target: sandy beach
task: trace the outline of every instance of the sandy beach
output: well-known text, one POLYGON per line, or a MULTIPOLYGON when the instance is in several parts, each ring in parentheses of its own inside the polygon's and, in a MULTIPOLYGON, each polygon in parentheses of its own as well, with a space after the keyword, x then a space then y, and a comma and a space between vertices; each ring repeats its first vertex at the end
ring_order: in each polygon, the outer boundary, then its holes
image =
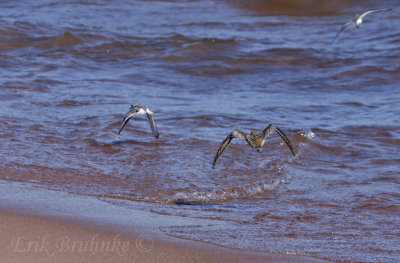
POLYGON ((130 209, 127 213, 115 206, 93 198, 70 195, 62 192, 31 188, 30 186, 4 182, 0 186, 6 194, 0 198, 0 229, 1 233, 0 246, 0 262, 290 262, 322 262, 322 260, 296 255, 289 255, 270 253, 260 253, 249 251, 226 248, 205 243, 171 237, 160 231, 161 221, 168 222, 171 218, 161 215, 150 217, 147 213, 130 209), (130 217, 130 221, 124 221, 125 217, 130 217), (81 205, 73 205, 79 201, 81 205))
POLYGON ((268 254, 261 254, 238 251, 190 241, 180 242, 169 242, 165 240, 157 240, 148 235, 128 236, 103 229, 99 229, 58 220, 29 215, 21 215, 2 211, 0 215, 0 221, 2 236, 0 262, 7 262, 289 262, 310 262, 308 258, 303 258, 296 256, 268 254))

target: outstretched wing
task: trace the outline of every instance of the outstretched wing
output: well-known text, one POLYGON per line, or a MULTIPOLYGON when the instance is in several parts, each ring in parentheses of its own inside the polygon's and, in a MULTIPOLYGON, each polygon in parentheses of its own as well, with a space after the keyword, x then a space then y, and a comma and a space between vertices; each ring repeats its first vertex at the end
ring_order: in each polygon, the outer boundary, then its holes
POLYGON ((331 44, 335 43, 334 42, 338 37, 343 30, 348 26, 352 24, 353 24, 353 20, 351 20, 349 21, 342 26, 340 30, 336 35, 332 41, 331 44))
POLYGON ((233 138, 238 138, 245 139, 246 137, 246 135, 242 132, 238 130, 235 130, 229 134, 224 140, 221 144, 214 159, 212 168, 214 168, 218 159, 222 154, 225 150, 230 144, 233 138))
POLYGON ((385 9, 375 9, 369 10, 360 15, 359 18, 362 19, 367 15, 372 13, 377 12, 389 11, 392 10, 387 8, 385 9))
POLYGON ((159 137, 159 133, 157 127, 153 118, 153 114, 151 113, 146 113, 151 127, 152 131, 154 135, 158 140, 159 137))
POLYGON ((121 132, 130 119, 136 115, 137 113, 137 109, 132 109, 131 107, 131 109, 124 117, 122 121, 122 123, 116 137, 117 140, 121 132))
POLYGON ((261 139, 263 140, 273 131, 274 131, 279 135, 289 148, 294 156, 295 156, 295 152, 294 151, 291 143, 285 134, 277 127, 271 124, 270 124, 263 130, 261 139))

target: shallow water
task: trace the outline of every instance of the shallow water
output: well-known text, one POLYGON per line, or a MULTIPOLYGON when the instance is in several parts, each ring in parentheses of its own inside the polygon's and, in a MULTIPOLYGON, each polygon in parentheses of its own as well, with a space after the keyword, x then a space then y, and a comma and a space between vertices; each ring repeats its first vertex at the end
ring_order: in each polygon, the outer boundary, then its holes
POLYGON ((400 14, 395 1, 338 1, 334 5, 317 1, 95 1, 40 1, 1 2, 0 31, 0 125, 1 163, 0 176, 1 180, 30 182, 41 187, 94 196, 118 203, 148 202, 154 213, 205 219, 204 223, 194 226, 176 225, 162 230, 170 235, 234 247, 265 251, 306 254, 338 261, 395 262, 400 256, 400 181, 399 177, 400 115, 400 65, 400 14), (261 130, 271 123, 282 129, 289 138, 297 154, 294 158, 276 134, 270 134, 261 154, 235 138, 212 170, 212 161, 220 143, 234 128, 244 131, 261 130), (160 133, 158 140, 153 137, 145 115, 130 121, 116 141, 115 137, 123 117, 132 103, 144 104, 152 110, 160 133), (346 29, 334 44, 330 44, 341 25, 357 13, 368 9, 392 7, 393 11, 368 15, 359 29, 346 29))

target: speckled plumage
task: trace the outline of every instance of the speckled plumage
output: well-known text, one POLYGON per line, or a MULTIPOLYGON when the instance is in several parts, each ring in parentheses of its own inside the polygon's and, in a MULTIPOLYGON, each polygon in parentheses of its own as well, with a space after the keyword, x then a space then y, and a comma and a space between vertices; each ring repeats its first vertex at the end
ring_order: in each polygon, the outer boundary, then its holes
POLYGON ((124 118, 123 118, 121 126, 117 134, 116 138, 118 139, 119 136, 121 132, 130 119, 134 117, 136 115, 147 115, 151 128, 153 133, 156 138, 159 138, 159 133, 157 127, 153 118, 153 112, 152 112, 146 107, 142 105, 136 104, 132 104, 127 114, 125 114, 124 118))
POLYGON ((277 132, 278 134, 283 140, 289 148, 295 157, 295 154, 292 146, 289 140, 283 132, 278 128, 270 123, 260 134, 256 131, 252 131, 249 135, 239 130, 235 130, 230 133, 221 144, 214 159, 212 168, 214 168, 218 159, 230 144, 233 138, 239 138, 244 140, 253 148, 260 152, 265 142, 266 137, 273 131, 277 132))

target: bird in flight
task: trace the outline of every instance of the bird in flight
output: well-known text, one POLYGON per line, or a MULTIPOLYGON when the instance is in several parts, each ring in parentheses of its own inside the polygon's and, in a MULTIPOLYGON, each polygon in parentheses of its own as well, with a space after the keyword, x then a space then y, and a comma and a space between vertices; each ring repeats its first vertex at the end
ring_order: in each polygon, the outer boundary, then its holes
POLYGON ((212 168, 214 168, 218 159, 230 144, 233 138, 238 138, 242 139, 247 142, 250 146, 260 152, 265 142, 266 137, 273 131, 274 131, 279 135, 289 148, 295 157, 295 153, 291 144, 289 140, 283 132, 277 127, 271 124, 270 123, 260 134, 256 131, 252 131, 249 135, 239 130, 235 130, 230 133, 221 144, 214 159, 212 168))
POLYGON ((153 117, 153 112, 150 111, 147 107, 137 104, 132 104, 128 112, 124 117, 120 128, 117 134, 116 138, 117 140, 121 132, 130 119, 137 115, 147 115, 151 128, 153 133, 156 138, 159 138, 159 133, 154 120, 153 117))
POLYGON ((331 44, 335 43, 334 42, 340 34, 346 27, 350 25, 354 25, 357 29, 363 21, 363 19, 366 15, 377 12, 389 11, 392 9, 373 9, 371 10, 365 11, 364 13, 360 14, 356 14, 353 19, 350 20, 342 26, 340 30, 336 35, 331 44))

